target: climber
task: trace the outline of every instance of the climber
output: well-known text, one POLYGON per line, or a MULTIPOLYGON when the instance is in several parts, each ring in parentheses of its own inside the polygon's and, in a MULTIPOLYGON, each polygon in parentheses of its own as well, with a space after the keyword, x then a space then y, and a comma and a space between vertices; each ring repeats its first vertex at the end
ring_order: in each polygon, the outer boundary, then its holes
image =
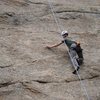
MULTIPOLYGON (((77 62, 79 66, 82 65, 84 59, 83 56, 82 49, 79 42, 74 41, 70 40, 66 37, 68 37, 68 32, 67 31, 63 31, 61 34, 63 38, 63 39, 60 43, 50 46, 45 46, 50 49, 51 49, 51 48, 59 46, 64 43, 66 44, 70 52, 70 49, 72 52, 72 50, 76 51, 77 55, 78 55, 77 62)), ((74 70, 73 74, 76 74, 76 70, 74 70)), ((79 67, 77 67, 77 72, 79 69, 79 67)), ((74 54, 74 56, 75 56, 75 55, 74 54)))

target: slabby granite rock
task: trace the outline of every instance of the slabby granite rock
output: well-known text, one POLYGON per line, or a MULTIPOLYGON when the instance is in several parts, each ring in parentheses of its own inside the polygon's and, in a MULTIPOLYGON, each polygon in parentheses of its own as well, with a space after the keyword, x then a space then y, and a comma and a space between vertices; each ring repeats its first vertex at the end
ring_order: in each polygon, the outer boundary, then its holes
POLYGON ((1 55, 0 58, 0 68, 4 68, 11 67, 13 64, 12 60, 8 57, 4 55, 1 55))
POLYGON ((79 73, 86 89, 85 91, 83 86, 80 82, 77 75, 72 74, 74 69, 70 61, 67 51, 68 49, 63 45, 57 48, 50 49, 44 48, 48 45, 56 44, 62 40, 60 33, 53 16, 48 3, 47 0, 0 0, 0 100, 88 100, 86 93, 86 90, 90 100, 100 100, 100 0, 50 0, 54 7, 54 11, 56 12, 56 16, 59 23, 66 30, 70 33, 69 36, 72 40, 80 41, 83 49, 84 59, 84 64, 80 68, 79 73))

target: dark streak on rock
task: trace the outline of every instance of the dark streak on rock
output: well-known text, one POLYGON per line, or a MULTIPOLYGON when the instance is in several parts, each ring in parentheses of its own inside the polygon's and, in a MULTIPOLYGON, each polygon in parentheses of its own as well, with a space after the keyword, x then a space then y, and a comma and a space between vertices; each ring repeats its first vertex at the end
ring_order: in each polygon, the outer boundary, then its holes
MULTIPOLYGON (((100 77, 99 75, 94 75, 94 76, 87 78, 80 79, 83 81, 86 80, 89 80, 100 77)), ((65 80, 66 83, 75 82, 80 80, 65 80)))
POLYGON ((11 65, 13 64, 5 66, 0 66, 0 68, 5 68, 13 66, 11 65))
POLYGON ((60 17, 58 18, 66 20, 73 19, 77 19, 82 17, 82 15, 69 15, 68 13, 66 17, 66 14, 64 17, 60 17))
POLYGON ((47 5, 47 4, 40 2, 33 2, 29 0, 24 0, 25 2, 33 4, 45 5, 47 5))
POLYGON ((70 12, 82 13, 86 13, 95 14, 100 14, 100 12, 94 11, 87 11, 75 10, 64 10, 60 11, 54 11, 57 13, 70 12))
POLYGON ((5 12, 4 14, 10 17, 16 16, 15 15, 15 13, 13 12, 5 12))
POLYGON ((87 79, 90 79, 88 80, 100 77, 99 75, 94 75, 96 76, 93 76, 87 79))
POLYGON ((37 62, 37 60, 33 60, 35 61, 32 61, 32 63, 37 62))
POLYGON ((18 83, 18 81, 14 82, 8 81, 10 82, 0 83, 0 89, 2 87, 6 87, 10 85, 18 83))
POLYGON ((34 88, 31 87, 26 84, 25 83, 27 82, 22 82, 22 84, 24 87, 26 89, 33 93, 38 94, 40 94, 47 95, 43 93, 38 89, 34 88))
POLYGON ((43 84, 51 83, 51 82, 39 80, 33 80, 36 82, 43 84))

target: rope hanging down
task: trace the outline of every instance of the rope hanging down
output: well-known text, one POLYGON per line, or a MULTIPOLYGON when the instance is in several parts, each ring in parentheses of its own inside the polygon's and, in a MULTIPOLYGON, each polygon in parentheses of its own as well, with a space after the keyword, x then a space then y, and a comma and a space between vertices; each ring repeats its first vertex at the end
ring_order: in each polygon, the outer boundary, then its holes
POLYGON ((49 0, 47 0, 51 10, 53 16, 58 28, 60 32, 61 33, 64 29, 57 18, 57 15, 55 11, 54 12, 54 7, 53 6, 49 0))
MULTIPOLYGON (((88 94, 87 90, 84 83, 83 82, 79 73, 76 69, 76 67, 72 60, 70 53, 69 51, 68 53, 69 55, 74 68, 75 68, 75 69, 77 73, 77 75, 79 79, 81 86, 82 89, 83 87, 84 92, 87 97, 87 100, 90 100, 90 98, 88 94)), ((56 13, 54 12, 54 8, 52 4, 49 0, 47 0, 49 5, 54 18, 58 28, 60 31, 61 32, 62 32, 64 28, 63 28, 62 24, 61 26, 56 16, 56 13)))

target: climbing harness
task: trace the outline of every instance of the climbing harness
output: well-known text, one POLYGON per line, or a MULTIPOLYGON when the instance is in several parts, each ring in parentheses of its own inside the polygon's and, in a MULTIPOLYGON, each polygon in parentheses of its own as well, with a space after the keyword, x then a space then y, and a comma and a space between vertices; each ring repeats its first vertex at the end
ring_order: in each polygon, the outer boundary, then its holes
MULTIPOLYGON (((90 100, 90 98, 88 94, 87 90, 84 83, 83 82, 79 73, 76 68, 80 66, 78 64, 75 57, 71 57, 73 56, 71 54, 69 50, 68 53, 71 60, 72 64, 76 71, 78 77, 80 81, 81 87, 81 89, 82 87, 87 98, 87 100, 90 100)), ((64 29, 63 26, 60 24, 56 15, 56 12, 54 12, 54 8, 51 2, 49 1, 51 0, 47 0, 48 3, 50 7, 52 13, 55 21, 57 25, 59 30, 60 30, 60 34, 64 29)))

